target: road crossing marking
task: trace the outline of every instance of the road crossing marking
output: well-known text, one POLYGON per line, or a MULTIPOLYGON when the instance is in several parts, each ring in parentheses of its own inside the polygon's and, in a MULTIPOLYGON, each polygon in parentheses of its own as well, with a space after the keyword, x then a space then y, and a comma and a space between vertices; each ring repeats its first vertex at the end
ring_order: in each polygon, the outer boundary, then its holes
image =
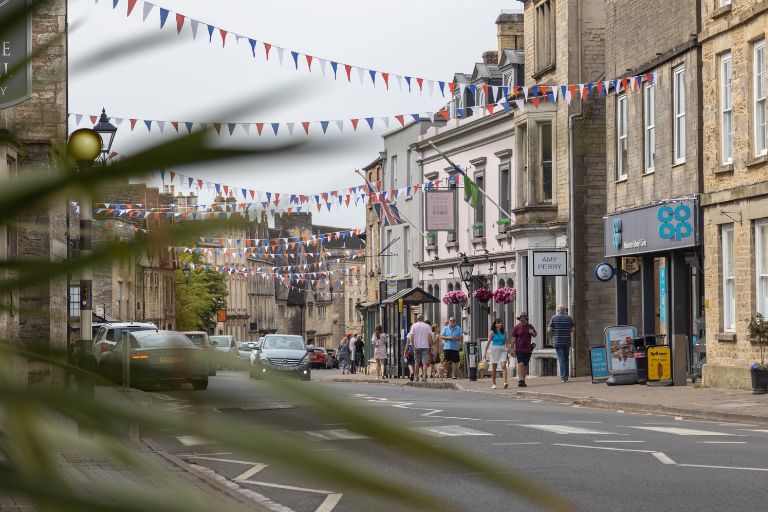
POLYGON ((305 431, 305 432, 314 438, 325 441, 346 440, 352 440, 367 439, 369 437, 343 429, 337 429, 333 430, 305 431))
POLYGON ((658 460, 664 464, 669 465, 674 465, 677 463, 662 452, 653 452, 652 455, 658 460))
POLYGON ((644 427, 630 426, 629 428, 645 430, 663 433, 673 434, 683 436, 732 436, 733 434, 726 433, 692 429, 688 429, 676 427, 644 427))
POLYGON ((618 435, 620 434, 595 430, 573 426, 565 425, 520 425, 520 426, 549 432, 561 435, 577 434, 584 435, 618 435))
POLYGON ((195 436, 179 436, 175 438, 180 442, 186 446, 195 446, 208 444, 212 444, 212 442, 203 439, 195 436))
POLYGON ((450 425, 446 426, 424 427, 418 427, 417 430, 435 437, 449 437, 472 436, 493 436, 493 434, 477 430, 467 428, 457 425, 450 425))

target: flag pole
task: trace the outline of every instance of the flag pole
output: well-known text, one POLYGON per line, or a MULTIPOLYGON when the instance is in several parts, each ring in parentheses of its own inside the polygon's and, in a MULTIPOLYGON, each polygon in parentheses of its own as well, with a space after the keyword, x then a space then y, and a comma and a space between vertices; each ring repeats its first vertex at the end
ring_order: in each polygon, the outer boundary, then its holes
MULTIPOLYGON (((513 217, 510 213, 505 210, 492 198, 481 188, 474 183, 474 187, 486 198, 504 215, 511 221, 513 217)), ((466 174, 460 167, 455 164, 441 151, 440 151, 431 140, 427 143, 437 152, 454 168, 466 177, 466 174)))
MULTIPOLYGON (((426 233, 416 225, 407 218, 402 212, 398 210, 398 215, 417 231, 421 234, 423 238, 427 239, 426 233)), ((364 174, 363 174, 357 169, 355 169, 355 173, 362 177, 368 186, 370 191, 377 194, 380 192, 376 189, 373 185, 367 178, 364 174)))

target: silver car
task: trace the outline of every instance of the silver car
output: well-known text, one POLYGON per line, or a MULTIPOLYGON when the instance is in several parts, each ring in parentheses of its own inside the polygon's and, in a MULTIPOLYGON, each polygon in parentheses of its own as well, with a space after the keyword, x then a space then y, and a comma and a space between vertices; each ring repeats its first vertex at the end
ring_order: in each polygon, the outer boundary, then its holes
POLYGON ((251 366, 250 377, 257 379, 262 379, 267 375, 274 375, 298 378, 307 381, 311 378, 310 355, 306 348, 304 340, 301 336, 293 335, 270 334, 265 336, 263 341, 256 349, 252 351, 250 357, 251 366))

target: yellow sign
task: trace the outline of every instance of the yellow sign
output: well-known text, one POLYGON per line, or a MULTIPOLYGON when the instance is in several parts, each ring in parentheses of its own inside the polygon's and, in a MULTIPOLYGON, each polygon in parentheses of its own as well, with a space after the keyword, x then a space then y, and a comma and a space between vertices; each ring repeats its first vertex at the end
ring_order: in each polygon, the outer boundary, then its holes
POLYGON ((403 299, 401 298, 399 299, 398 300, 398 310, 401 314, 403 311, 403 299))
POLYGON ((648 381, 672 380, 672 368, 671 347, 666 346, 647 347, 648 381))
POLYGON ((629 274, 634 274, 640 271, 640 259, 637 257, 622 257, 622 270, 629 274))

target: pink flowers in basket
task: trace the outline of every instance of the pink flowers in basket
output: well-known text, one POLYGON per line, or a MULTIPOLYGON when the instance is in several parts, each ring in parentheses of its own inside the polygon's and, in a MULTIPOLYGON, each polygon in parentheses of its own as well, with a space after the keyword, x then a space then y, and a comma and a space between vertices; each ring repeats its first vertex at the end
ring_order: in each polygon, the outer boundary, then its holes
POLYGON ((512 288, 503 287, 498 289, 493 292, 493 297, 494 301, 498 304, 508 304, 513 303, 516 299, 516 289, 512 288))
POLYGON ((473 297, 477 299, 480 303, 486 303, 492 299, 494 295, 492 291, 486 288, 481 288, 473 292, 473 297))
POLYGON ((453 290, 455 291, 450 291, 445 294, 442 300, 444 304, 457 304, 464 303, 468 300, 467 296, 463 291, 459 290, 453 290))

